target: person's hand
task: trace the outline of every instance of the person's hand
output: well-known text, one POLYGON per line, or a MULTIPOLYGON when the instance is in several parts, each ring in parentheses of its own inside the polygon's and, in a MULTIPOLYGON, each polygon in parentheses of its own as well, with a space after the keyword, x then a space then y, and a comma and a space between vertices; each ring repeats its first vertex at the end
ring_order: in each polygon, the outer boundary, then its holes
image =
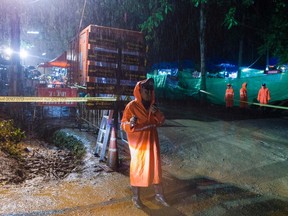
POLYGON ((157 108, 156 104, 154 104, 150 106, 150 110, 152 114, 156 113, 158 110, 158 106, 157 108))
POLYGON ((130 125, 132 129, 136 124, 137 122, 137 118, 134 114, 130 119, 130 125))

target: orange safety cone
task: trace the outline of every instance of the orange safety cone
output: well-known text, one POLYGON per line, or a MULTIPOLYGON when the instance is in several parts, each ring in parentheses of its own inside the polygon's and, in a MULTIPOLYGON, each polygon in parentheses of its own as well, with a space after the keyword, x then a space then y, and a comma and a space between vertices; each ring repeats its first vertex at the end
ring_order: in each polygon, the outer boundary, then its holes
POLYGON ((117 144, 116 131, 115 126, 112 126, 111 130, 111 134, 110 139, 108 153, 107 165, 112 169, 115 171, 118 167, 118 155, 117 144))

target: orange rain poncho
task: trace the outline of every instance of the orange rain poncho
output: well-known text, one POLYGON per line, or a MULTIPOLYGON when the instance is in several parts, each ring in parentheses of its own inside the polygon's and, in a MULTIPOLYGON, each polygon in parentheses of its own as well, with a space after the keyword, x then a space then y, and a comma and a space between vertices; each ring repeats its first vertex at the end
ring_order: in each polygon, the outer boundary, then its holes
POLYGON ((234 91, 232 87, 228 88, 227 87, 225 94, 226 107, 233 107, 234 103, 234 91))
POLYGON ((270 93, 269 89, 263 86, 262 86, 259 91, 258 94, 257 101, 258 99, 259 103, 264 104, 268 104, 269 100, 271 99, 270 97, 270 93))
MULTIPOLYGON (((127 133, 128 142, 131 156, 130 169, 130 182, 131 186, 142 187, 147 187, 153 184, 157 184, 161 183, 162 174, 160 154, 159 138, 158 137, 157 127, 162 125, 164 123, 165 119, 164 115, 158 110, 153 114, 145 109, 141 102, 142 100, 140 92, 141 84, 142 80, 135 85, 134 92, 135 99, 128 103, 125 108, 121 122, 121 126, 123 130, 127 133), (136 125, 132 128, 130 127, 130 123, 129 121, 132 116, 137 116, 137 121, 136 125)), ((153 104, 155 100, 154 89, 152 92, 152 99, 151 104, 153 104)))
POLYGON ((242 88, 240 90, 240 108, 246 108, 248 107, 248 103, 246 102, 248 102, 247 89, 247 84, 245 81, 242 85, 242 88))

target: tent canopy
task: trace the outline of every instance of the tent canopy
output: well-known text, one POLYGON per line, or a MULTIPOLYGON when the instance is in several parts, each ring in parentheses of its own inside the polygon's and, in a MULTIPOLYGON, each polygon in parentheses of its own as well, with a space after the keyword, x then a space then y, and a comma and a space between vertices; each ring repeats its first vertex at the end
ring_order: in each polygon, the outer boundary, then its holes
POLYGON ((49 67, 57 67, 66 68, 70 66, 70 65, 67 60, 67 55, 66 51, 59 56, 52 60, 48 62, 41 63, 37 66, 40 67, 46 68, 49 67))

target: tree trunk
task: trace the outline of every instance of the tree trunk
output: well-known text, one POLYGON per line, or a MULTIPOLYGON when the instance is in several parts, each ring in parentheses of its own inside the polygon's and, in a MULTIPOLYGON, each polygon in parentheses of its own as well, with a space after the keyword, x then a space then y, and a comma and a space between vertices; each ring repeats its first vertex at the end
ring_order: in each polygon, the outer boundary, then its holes
MULTIPOLYGON (((206 21, 206 17, 204 13, 205 11, 205 3, 200 2, 200 18, 199 35, 200 53, 200 61, 201 79, 201 83, 200 90, 206 91, 206 76, 205 59, 205 47, 206 43, 205 39, 206 21)), ((206 98, 206 94, 201 91, 200 94, 200 99, 201 103, 205 102, 206 98)))
POLYGON ((18 13, 17 7, 13 7, 13 13, 10 14, 11 18, 10 22, 11 26, 11 47, 13 51, 11 60, 10 75, 9 90, 9 94, 14 96, 18 95, 18 91, 17 87, 18 81, 18 72, 19 74, 21 69, 20 60, 20 19, 18 13))
MULTIPOLYGON (((239 42, 239 46, 238 61, 238 71, 237 78, 241 78, 241 69, 240 69, 242 65, 243 56, 243 52, 244 38, 244 32, 243 27, 240 27, 240 32, 241 30, 240 34, 241 34, 239 42)), ((245 19, 245 15, 243 15, 242 18, 242 26, 244 26, 245 19)))
POLYGON ((243 35, 240 39, 239 43, 239 47, 238 62, 238 71, 237 78, 241 78, 241 69, 240 69, 242 65, 243 48, 243 35))

